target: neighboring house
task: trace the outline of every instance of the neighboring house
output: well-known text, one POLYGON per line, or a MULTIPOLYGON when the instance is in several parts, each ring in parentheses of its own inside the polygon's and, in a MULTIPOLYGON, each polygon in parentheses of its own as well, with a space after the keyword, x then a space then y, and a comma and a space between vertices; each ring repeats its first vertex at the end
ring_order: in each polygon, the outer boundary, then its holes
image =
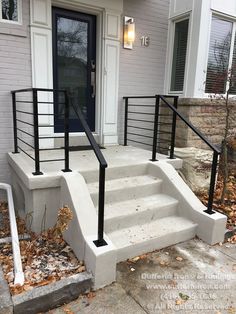
MULTIPOLYGON (((9 156, 13 172, 11 177, 7 159, 7 153, 13 151, 13 137, 11 91, 26 88, 67 89, 75 106, 79 100, 86 120, 98 143, 106 147, 123 143, 124 117, 124 105, 123 96, 138 95, 153 96, 157 94, 174 95, 180 96, 179 109, 205 134, 215 143, 220 143, 224 126, 224 110, 221 103, 210 100, 209 95, 215 94, 214 81, 218 82, 217 86, 220 93, 224 94, 227 87, 224 74, 228 69, 236 67, 236 4, 234 0, 152 0, 0 0, 0 168, 0 181, 12 182, 22 209, 35 210, 34 225, 37 232, 46 204, 49 208, 49 221, 61 202, 71 204, 77 215, 70 234, 67 239, 79 257, 86 260, 88 268, 99 274, 96 285, 101 286, 115 279, 115 262, 142 251, 125 246, 129 233, 125 233, 131 224, 141 225, 140 219, 150 218, 154 235, 149 237, 149 226, 146 226, 148 244, 145 249, 150 250, 190 238, 196 235, 211 244, 221 241, 224 235, 225 225, 225 217, 218 213, 213 214, 204 212, 204 207, 183 182, 174 170, 167 165, 159 166, 145 160, 148 164, 138 163, 127 153, 121 161, 121 169, 118 173, 111 161, 116 160, 116 155, 112 155, 108 176, 108 180, 120 178, 116 186, 110 182, 108 186, 109 202, 114 202, 118 213, 124 204, 119 207, 116 202, 123 200, 119 193, 132 199, 134 193, 138 197, 150 197, 151 193, 157 193, 165 191, 166 195, 161 195, 161 201, 153 196, 159 207, 165 203, 161 208, 167 210, 160 216, 142 215, 136 220, 131 217, 138 209, 126 204, 128 213, 133 207, 134 211, 127 221, 123 216, 124 230, 120 230, 122 224, 119 220, 113 229, 108 229, 114 242, 123 239, 116 250, 108 240, 108 246, 102 249, 94 248, 94 235, 96 228, 96 212, 89 196, 89 191, 96 208, 98 201, 96 176, 88 171, 84 175, 87 185, 76 171, 70 176, 65 176, 52 165, 53 171, 45 176, 32 176, 32 169, 27 168, 29 162, 16 155, 9 156), (135 25, 136 33, 132 49, 123 49, 123 35, 131 37, 135 25), (170 214, 166 229, 164 224, 152 221, 170 214), (111 264, 110 275, 104 274, 104 261, 111 264), (123 34, 125 16, 130 29, 123 34), (124 160, 131 166, 125 169, 124 160), (156 236, 161 242, 156 246, 156 236), (130 171, 129 179, 123 178, 130 171), (110 277, 102 279, 102 275, 110 277), (159 228, 162 233, 157 235, 159 228), (116 258, 117 250, 120 255, 116 258)), ((40 132, 45 138, 40 143, 41 147, 53 147, 55 143, 62 145, 60 138, 63 134, 62 120, 54 115, 63 113, 62 98, 56 95, 53 102, 51 93, 38 91, 39 117, 39 124, 44 127, 40 132), (59 137, 55 141, 50 137, 59 137)), ((71 112, 70 119, 70 135, 71 143, 82 143, 85 138, 82 127, 71 112)), ((197 138, 186 128, 179 128, 176 144, 181 146, 200 145, 197 138)), ((32 99, 21 98, 25 111, 32 99)), ((27 129, 21 126, 23 137, 30 124, 27 129)), ((139 242, 136 248, 143 249, 142 243, 139 242)), ((236 115, 235 106, 231 114, 236 115)), ((235 125, 231 125, 232 133, 235 129, 235 125)), ((155 202, 149 199, 151 207, 155 202)), ((139 232, 133 228, 133 235, 139 232)), ((143 200, 144 207, 148 204, 143 200)))

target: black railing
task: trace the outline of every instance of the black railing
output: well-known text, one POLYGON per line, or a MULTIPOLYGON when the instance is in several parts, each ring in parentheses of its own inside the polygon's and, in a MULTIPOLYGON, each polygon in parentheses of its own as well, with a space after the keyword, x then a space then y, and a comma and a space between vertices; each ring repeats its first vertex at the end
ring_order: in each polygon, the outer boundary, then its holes
POLYGON ((207 209, 204 211, 209 214, 213 214, 216 213, 212 210, 213 206, 218 160, 219 155, 221 154, 221 150, 214 145, 190 122, 177 110, 178 104, 178 96, 164 95, 157 95, 153 96, 138 96, 122 97, 125 101, 125 110, 124 133, 124 145, 127 146, 129 141, 151 147, 152 151, 152 156, 151 161, 156 161, 157 152, 163 153, 163 149, 169 154, 169 158, 173 160, 174 156, 176 129, 176 125, 177 117, 199 137, 213 152, 213 156, 211 172, 210 185, 207 209), (133 109, 129 112, 129 107, 136 108, 151 108, 152 112, 141 112, 133 109), (130 99, 142 100, 146 101, 145 104, 129 103, 130 99), (146 142, 129 137, 130 135, 150 140, 146 142), (142 131, 142 133, 133 133, 128 130, 137 129, 142 131), (141 118, 145 115, 148 115, 153 119, 145 120, 141 118), (162 134, 169 135, 169 138, 161 139, 162 134), (155 100, 155 104, 146 103, 150 100, 155 100), (166 114, 166 109, 170 109, 171 115, 166 114), (130 115, 138 115, 138 119, 134 117, 130 117, 130 115), (173 104, 166 100, 172 98, 173 104), (146 127, 146 123, 154 127, 146 127), (168 118, 171 118, 171 121, 164 121, 168 118), (170 131, 165 130, 169 125, 170 131), (137 122, 142 124, 141 126, 136 124, 137 122), (163 147, 164 143, 168 146, 163 147), (152 135, 149 135, 151 131, 152 135), (152 145, 150 142, 152 139, 152 145))
POLYGON ((99 190, 98 211, 98 239, 94 241, 94 244, 98 247, 102 246, 107 245, 106 241, 105 241, 103 236, 104 234, 104 214, 105 192, 105 170, 108 166, 106 161, 97 143, 94 138, 90 129, 80 109, 77 105, 77 109, 72 103, 71 105, 72 109, 74 110, 75 114, 80 121, 81 124, 95 154, 99 163, 99 190))
POLYGON ((69 163, 69 125, 70 107, 73 109, 82 126, 100 165, 99 174, 99 190, 98 213, 98 238, 93 242, 97 247, 108 245, 104 239, 104 214, 105 192, 105 170, 108 165, 98 145, 95 140, 93 135, 79 107, 75 108, 69 98, 67 91, 63 90, 36 88, 30 88, 28 89, 24 89, 12 91, 13 118, 14 136, 14 153, 24 152, 29 157, 34 160, 35 170, 32 174, 37 175, 42 175, 40 164, 44 162, 64 161, 65 165, 62 171, 66 172, 70 172, 69 163), (40 128, 48 127, 54 129, 56 120, 55 116, 62 117, 64 128, 64 136, 44 136, 40 134, 40 128), (40 155, 40 151, 48 151, 50 150, 64 150, 64 158, 56 159, 42 159, 40 155), (64 139, 64 147, 40 148, 40 140, 55 139, 64 139), (39 101, 38 92, 45 92, 52 93, 53 101, 39 101), (52 117, 54 124, 51 120, 49 125, 40 124, 39 116, 45 116, 52 117), (63 108, 62 113, 58 114, 54 114, 54 105, 55 99, 63 108), (42 108, 38 106, 48 105, 46 104, 53 106, 51 113, 45 113, 45 109, 41 114, 42 108), (23 95, 23 99, 18 99, 19 95, 23 95), (19 134, 22 134, 27 137, 23 139, 23 137, 19 134), (19 142, 23 144, 24 148, 19 144, 19 142), (30 128, 32 132, 31 132, 26 128, 30 128), (64 97, 58 97, 62 94, 64 97), (32 155, 32 149, 35 153, 32 155), (31 117, 31 122, 29 117, 31 117))
POLYGON ((67 95, 65 91, 61 90, 36 88, 16 90, 12 91, 13 118, 14 138, 14 153, 19 153, 20 150, 34 161, 34 175, 42 175, 41 168, 41 163, 60 161, 64 161, 65 165, 62 171, 67 172, 71 171, 69 168, 69 104, 67 95), (63 117, 64 129, 64 136, 44 136, 40 135, 40 129, 45 127, 50 128, 54 128, 54 123, 46 124, 40 124, 40 117, 54 117, 55 115, 52 109, 52 113, 44 113, 47 111, 43 109, 43 114, 39 108, 39 103, 41 107, 47 105, 53 105, 53 101, 38 101, 39 92, 48 93, 53 97, 59 94, 65 95, 63 104, 65 109, 63 114, 59 115, 63 117), (64 139, 64 158, 54 159, 42 159, 40 155, 40 151, 46 151, 61 150, 61 147, 44 148, 40 148, 40 141, 49 140, 49 139, 60 138, 64 139), (32 149, 34 152, 33 156, 31 153, 32 149), (23 95, 23 99, 19 97, 23 95), (22 145, 18 145, 20 141, 22 145), (24 135, 24 140, 22 135, 22 134, 24 135), (28 147, 31 150, 27 150, 28 147))

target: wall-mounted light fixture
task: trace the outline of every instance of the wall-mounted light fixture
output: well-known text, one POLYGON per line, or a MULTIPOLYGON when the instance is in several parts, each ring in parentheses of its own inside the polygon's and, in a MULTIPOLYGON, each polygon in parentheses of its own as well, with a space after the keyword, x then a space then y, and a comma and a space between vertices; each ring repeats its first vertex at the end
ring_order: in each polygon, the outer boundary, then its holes
POLYGON ((127 49, 133 49, 133 44, 135 40, 135 27, 134 18, 124 16, 124 48, 127 49))

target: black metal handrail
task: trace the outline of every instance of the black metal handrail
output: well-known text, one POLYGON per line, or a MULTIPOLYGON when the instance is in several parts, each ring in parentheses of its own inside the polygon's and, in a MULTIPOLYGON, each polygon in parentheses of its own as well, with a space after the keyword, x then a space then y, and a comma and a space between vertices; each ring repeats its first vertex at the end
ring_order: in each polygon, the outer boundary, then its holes
MULTIPOLYGON (((79 107, 75 108, 69 98, 66 90, 60 89, 32 88, 16 90, 12 91, 13 118, 14 138, 14 153, 19 153, 19 150, 35 161, 35 168, 34 175, 39 175, 43 174, 40 170, 40 163, 44 162, 65 161, 65 168, 61 171, 67 172, 71 171, 69 168, 69 124, 70 104, 82 126, 92 148, 100 164, 99 175, 99 190, 98 213, 98 238, 94 242, 97 247, 108 245, 104 239, 104 214, 105 192, 105 170, 108 166, 106 161, 79 107), (39 139, 60 138, 53 136, 40 136, 39 131, 39 127, 45 127, 44 125, 40 126, 39 123, 39 115, 47 115, 39 113, 38 104, 54 104, 55 98, 59 92, 64 94, 65 103, 63 103, 65 109, 64 112, 64 147, 65 157, 64 159, 44 160, 40 159, 40 151, 62 149, 61 147, 51 148, 44 148, 40 149, 39 144, 39 139), (38 101, 38 92, 52 92, 54 96, 54 102, 44 101, 38 101), (22 101, 22 100, 17 101, 16 96, 19 93, 25 93, 28 92, 32 92, 33 100, 31 101, 26 100, 22 101), (33 110, 32 112, 20 110, 17 109, 17 103, 27 103, 27 105, 33 104, 33 110), (34 146, 19 138, 18 135, 18 131, 20 131, 34 139, 34 146), (20 113, 33 116, 33 124, 17 118, 17 113, 20 113), (35 157, 32 156, 26 151, 19 146, 18 141, 19 140, 34 150, 35 157), (18 122, 31 126, 34 131, 34 135, 18 127, 18 122)), ((55 113, 47 116, 55 116, 55 113)), ((50 125, 46 127, 54 127, 54 125, 50 125)))
POLYGON ((90 129, 84 117, 80 108, 79 107, 75 108, 71 101, 70 104, 81 124, 87 137, 92 148, 96 156, 100 166, 99 167, 99 190, 98 211, 98 239, 94 241, 94 244, 98 247, 102 246, 107 245, 107 243, 104 239, 104 210, 105 204, 104 206, 105 200, 105 170, 108 166, 108 165, 90 129))
MULTIPOLYGON (((125 101, 125 110, 124 133, 124 145, 127 146, 128 136, 128 117, 129 99, 155 99, 155 104, 154 121, 148 121, 154 123, 153 132, 152 157, 151 161, 156 161, 157 148, 158 142, 158 136, 161 132, 159 130, 160 122, 159 124, 160 110, 160 101, 164 104, 170 109, 173 114, 172 116, 171 131, 171 138, 169 158, 172 159, 174 158, 174 154, 176 131, 176 125, 177 117, 187 125, 213 152, 213 156, 211 172, 210 184, 208 202, 207 209, 204 211, 208 214, 212 214, 216 213, 212 210, 213 206, 214 195, 216 179, 217 172, 218 158, 221 153, 221 150, 209 141, 194 125, 190 122, 177 110, 178 104, 178 96, 166 95, 157 95, 153 96, 136 96, 122 97, 125 101), (166 100, 172 98, 174 101, 174 106, 166 100)), ((150 146, 149 144, 138 142, 140 141, 130 140, 130 141, 150 146)), ((133 121, 141 121, 146 122, 143 120, 133 119, 133 121)), ((141 129, 150 130, 152 129, 144 128, 140 127, 141 129)), ((139 127, 133 126, 137 129, 139 127)), ((134 104, 129 106, 135 106, 134 104)), ((145 104, 144 107, 148 107, 145 104)))
MULTIPOLYGON (((69 106, 67 94, 65 90, 57 89, 35 88, 28 88, 24 89, 15 90, 11 91, 12 96, 13 116, 14 142, 14 153, 19 153, 19 150, 26 154, 29 157, 34 160, 35 164, 35 170, 32 175, 41 175, 43 174, 40 169, 40 163, 44 162, 65 161, 65 168, 61 170, 64 172, 70 172, 69 165, 69 106), (65 154, 65 158, 55 159, 50 159, 42 160, 40 157, 40 151, 49 150, 57 150, 62 148, 53 148, 41 149, 39 143, 40 140, 45 139, 55 138, 55 136, 46 137, 40 136, 39 129, 46 126, 42 125, 39 125, 39 116, 51 116, 51 114, 39 113, 39 109, 38 104, 40 103, 49 104, 53 104, 53 102, 47 102, 49 101, 42 102, 38 101, 38 92, 49 92, 55 94, 59 93, 63 93, 65 101, 64 105, 65 109, 64 114, 64 137, 63 135, 65 148, 64 150, 65 154), (31 91, 32 95, 32 101, 26 100, 17 100, 16 95, 26 93, 31 91), (29 137, 33 138, 33 145, 22 139, 18 135, 18 131, 22 132, 29 137), (21 147, 19 146, 18 141, 19 141, 34 150, 34 157, 32 156, 21 147), (19 123, 33 127, 33 134, 30 133, 18 127, 18 123, 19 123), (18 113, 33 117, 33 123, 28 122, 23 119, 19 119, 17 116, 18 113), (32 111, 33 112, 21 110, 20 111, 17 107, 18 104, 27 104, 32 111)), ((49 125, 46 127, 54 127, 54 125, 49 125)))

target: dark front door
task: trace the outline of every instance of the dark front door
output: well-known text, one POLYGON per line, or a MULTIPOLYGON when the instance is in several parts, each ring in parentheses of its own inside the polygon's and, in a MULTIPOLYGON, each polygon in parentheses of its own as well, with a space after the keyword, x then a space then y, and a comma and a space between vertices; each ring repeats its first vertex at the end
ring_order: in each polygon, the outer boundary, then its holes
MULTIPOLYGON (((66 89, 69 95, 70 101, 76 107, 80 107, 91 130, 95 132, 95 93, 96 49, 96 16, 84 14, 57 8, 53 8, 53 57, 54 89, 66 89)), ((61 93, 55 97, 54 105, 55 119, 54 118, 55 128, 55 132, 63 132, 63 119, 64 107, 61 93)), ((83 131, 81 126, 72 109, 70 109, 70 132, 79 132, 83 131)))

